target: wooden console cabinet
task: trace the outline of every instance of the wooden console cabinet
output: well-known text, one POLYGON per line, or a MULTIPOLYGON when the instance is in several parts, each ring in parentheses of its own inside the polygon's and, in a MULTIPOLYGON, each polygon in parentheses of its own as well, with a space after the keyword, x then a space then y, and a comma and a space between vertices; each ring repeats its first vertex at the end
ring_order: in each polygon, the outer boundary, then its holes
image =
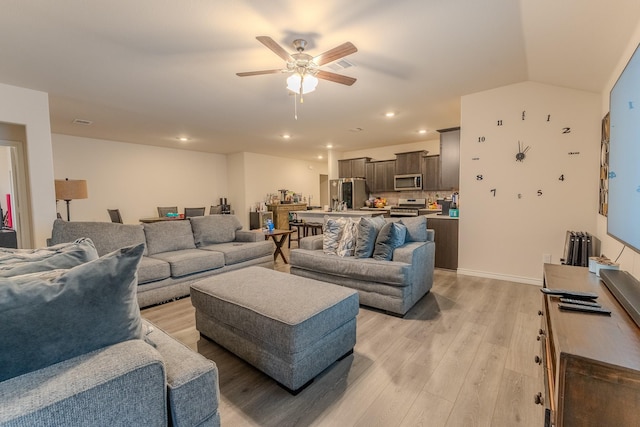
POLYGON ((289 212, 292 211, 306 210, 306 203, 290 203, 288 204, 279 204, 267 205, 267 210, 273 212, 273 219, 274 225, 276 229, 289 230, 289 212))
POLYGON ((598 293, 598 303, 612 311, 611 316, 562 311, 558 307, 558 298, 541 295, 542 309, 537 313, 542 317, 538 339, 541 343, 540 354, 534 355, 532 362, 541 364, 545 377, 545 389, 533 397, 537 403, 546 405, 545 425, 558 427, 575 426, 640 426, 640 329, 597 276, 584 267, 544 264, 544 286, 553 289, 565 289, 598 293))

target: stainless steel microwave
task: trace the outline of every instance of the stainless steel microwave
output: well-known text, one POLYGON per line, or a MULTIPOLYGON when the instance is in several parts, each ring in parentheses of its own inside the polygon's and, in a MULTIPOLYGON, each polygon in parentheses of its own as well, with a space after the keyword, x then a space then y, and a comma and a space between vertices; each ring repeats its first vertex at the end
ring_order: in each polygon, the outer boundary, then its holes
POLYGON ((422 174, 407 174, 403 175, 394 175, 394 188, 396 191, 411 190, 422 190, 422 174))

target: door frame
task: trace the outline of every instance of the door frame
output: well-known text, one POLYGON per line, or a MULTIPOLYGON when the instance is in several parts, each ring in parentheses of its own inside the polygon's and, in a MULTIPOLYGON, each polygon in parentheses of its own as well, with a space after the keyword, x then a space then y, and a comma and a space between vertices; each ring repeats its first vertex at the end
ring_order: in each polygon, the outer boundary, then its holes
POLYGON ((33 247, 33 222, 31 212, 31 207, 30 186, 28 176, 28 164, 26 157, 25 143, 21 141, 0 140, 0 146, 10 147, 11 170, 10 181, 12 204, 12 211, 13 227, 16 231, 17 243, 18 248, 29 248, 33 247))

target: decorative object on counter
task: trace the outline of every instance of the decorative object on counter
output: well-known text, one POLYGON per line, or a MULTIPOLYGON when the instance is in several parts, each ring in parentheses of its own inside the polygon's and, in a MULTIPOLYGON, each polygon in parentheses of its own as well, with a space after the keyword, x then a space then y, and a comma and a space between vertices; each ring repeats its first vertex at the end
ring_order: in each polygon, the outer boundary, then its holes
POLYGON ((69 209, 71 200, 82 199, 88 198, 87 184, 87 180, 70 180, 67 178, 64 180, 55 180, 55 188, 56 200, 63 200, 66 202, 67 214, 67 221, 70 221, 70 211, 69 209))
POLYGON ((459 193, 455 192, 452 195, 452 199, 451 204, 449 208, 449 216, 452 217, 459 217, 458 198, 458 194, 459 193))

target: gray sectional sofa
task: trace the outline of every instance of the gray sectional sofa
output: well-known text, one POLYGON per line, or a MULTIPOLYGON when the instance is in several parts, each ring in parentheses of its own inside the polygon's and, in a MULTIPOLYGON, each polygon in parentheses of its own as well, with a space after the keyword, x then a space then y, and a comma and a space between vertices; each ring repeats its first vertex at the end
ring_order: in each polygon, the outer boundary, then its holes
POLYGON ((100 257, 124 246, 146 243, 146 249, 138 270, 138 303, 141 308, 188 295, 191 283, 200 278, 254 265, 273 268, 274 264, 273 256, 274 246, 272 241, 266 241, 261 233, 243 230, 237 218, 232 215, 208 215, 185 220, 167 221, 140 225, 102 222, 70 222, 56 219, 48 245, 54 245, 86 237, 92 239, 100 257))
MULTIPOLYGON (((301 240, 299 249, 292 250, 290 256, 291 274, 345 286, 358 291, 361 305, 373 307, 403 317, 411 307, 431 289, 433 281, 435 253, 434 230, 426 229, 426 217, 404 220, 407 226, 406 239, 400 246, 393 249, 389 260, 382 260, 369 257, 341 256, 323 251, 323 235, 309 236, 301 240)), ((394 219, 385 219, 387 223, 394 219)))

